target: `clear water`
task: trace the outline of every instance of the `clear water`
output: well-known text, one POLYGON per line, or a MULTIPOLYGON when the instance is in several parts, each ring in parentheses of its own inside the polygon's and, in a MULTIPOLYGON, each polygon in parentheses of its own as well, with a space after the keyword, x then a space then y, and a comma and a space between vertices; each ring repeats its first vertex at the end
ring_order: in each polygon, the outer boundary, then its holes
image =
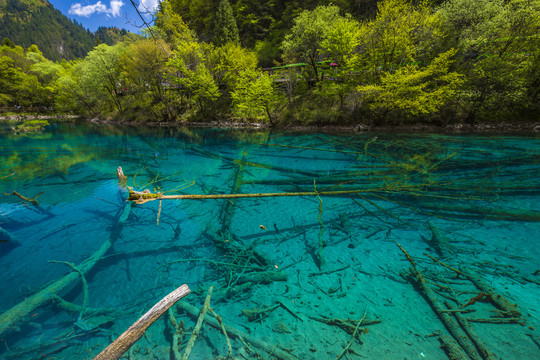
MULTIPOLYGON (((437 335, 449 333, 409 270, 411 265, 397 243, 410 255, 443 309, 446 301, 466 318, 487 350, 501 359, 540 359, 540 138, 522 136, 484 136, 302 133, 203 129, 143 129, 67 124, 51 126, 44 134, 14 136, 5 125, 0 136, 0 233, 0 311, 5 327, 0 336, 0 359, 91 359, 170 291, 185 283, 193 290, 184 300, 200 310, 210 286, 214 286, 210 304, 225 324, 250 335, 245 345, 230 331, 232 355, 238 359, 272 358, 345 359, 448 359, 437 335), (173 194, 322 192, 318 195, 235 199, 162 200, 125 208, 127 193, 116 178, 116 167, 122 166, 130 187, 173 194), (30 300, 45 299, 46 288, 74 270, 63 261, 85 271, 88 289, 86 313, 80 314, 84 291, 79 275, 54 294, 76 306, 71 312, 58 306, 58 298, 27 305, 30 300), (433 261, 428 255, 483 281, 489 288, 480 289, 467 278, 433 261), (518 318, 491 300, 498 294, 517 306, 518 318), (273 310, 249 318, 241 311, 274 306, 273 310), (29 198, 39 195, 35 205, 10 194, 14 191, 29 198), (254 279, 261 271, 271 271, 265 282, 254 279), (124 207, 130 215, 123 223, 118 216, 124 207), (21 302, 25 308, 17 315, 10 315, 21 302), (350 190, 350 193, 327 195, 326 191, 350 190), (505 323, 475 322, 492 318, 505 323), (95 259, 100 247, 108 252, 95 259), (91 256, 98 262, 87 268, 91 256), (432 240, 434 230, 442 241, 432 240), (268 346, 267 352, 260 348, 260 341, 268 346)), ((136 359, 171 359, 172 327, 168 313, 158 319, 123 358, 136 359)), ((205 323, 191 353, 191 359, 212 359, 227 355, 227 345, 222 331, 205 323)), ((183 351, 197 319, 175 307, 172 315, 186 325, 179 352, 183 351)), ((444 313, 455 322, 453 312, 444 313)))

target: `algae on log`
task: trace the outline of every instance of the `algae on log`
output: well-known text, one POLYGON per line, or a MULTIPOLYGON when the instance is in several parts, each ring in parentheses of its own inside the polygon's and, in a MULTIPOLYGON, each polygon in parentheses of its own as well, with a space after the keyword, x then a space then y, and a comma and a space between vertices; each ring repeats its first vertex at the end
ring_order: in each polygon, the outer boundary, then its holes
MULTIPOLYGON (((58 293, 75 281, 79 278, 79 273, 73 271, 52 283, 37 293, 27 298, 0 315, 0 335, 17 322, 30 313, 39 306, 45 303, 56 299, 58 293)), ((77 266, 82 273, 88 272, 105 254, 110 248, 119 235, 123 225, 129 216, 132 204, 127 202, 122 209, 118 213, 116 217, 116 221, 109 237, 94 254, 77 266)))

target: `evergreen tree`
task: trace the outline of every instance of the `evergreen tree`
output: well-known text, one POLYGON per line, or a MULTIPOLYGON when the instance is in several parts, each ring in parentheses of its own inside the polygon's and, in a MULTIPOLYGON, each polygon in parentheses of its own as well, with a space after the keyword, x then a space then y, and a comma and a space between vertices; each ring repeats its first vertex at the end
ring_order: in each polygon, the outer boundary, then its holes
POLYGON ((9 38, 5 37, 2 42, 1 45, 3 45, 7 46, 11 48, 15 48, 15 45, 9 38))
POLYGON ((213 41, 216 45, 220 46, 229 43, 239 44, 239 35, 237 25, 234 17, 232 11, 231 7, 228 0, 221 0, 218 7, 215 17, 214 37, 213 41))

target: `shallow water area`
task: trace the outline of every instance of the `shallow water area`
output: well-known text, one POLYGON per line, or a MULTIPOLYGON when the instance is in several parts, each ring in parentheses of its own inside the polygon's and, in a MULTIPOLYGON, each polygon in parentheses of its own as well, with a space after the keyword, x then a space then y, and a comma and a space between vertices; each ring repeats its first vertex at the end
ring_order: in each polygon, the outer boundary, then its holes
POLYGON ((540 138, 529 136, 480 135, 299 133, 243 130, 158 128, 141 129, 89 124, 53 124, 40 134, 14 135, 7 126, 0 127, 0 344, 0 359, 92 359, 163 297, 184 283, 193 291, 157 320, 122 358, 129 359, 173 359, 184 351, 211 286, 210 307, 189 359, 239 359, 460 359, 540 359, 540 138), (176 195, 256 194, 245 198, 151 200, 140 205, 126 201, 128 190, 115 176, 118 165, 128 177, 127 185, 138 191, 176 195), (225 325, 227 338, 214 315, 218 314, 225 325))

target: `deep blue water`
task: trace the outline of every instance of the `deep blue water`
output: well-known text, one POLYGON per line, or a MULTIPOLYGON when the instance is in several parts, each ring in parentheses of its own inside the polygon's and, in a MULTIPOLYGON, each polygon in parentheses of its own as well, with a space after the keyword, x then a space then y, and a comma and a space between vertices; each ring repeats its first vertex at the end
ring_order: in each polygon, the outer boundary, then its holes
MULTIPOLYGON (((448 359, 438 336, 450 334, 433 308, 442 307, 445 316, 457 321, 449 306, 461 314, 483 344, 498 359, 540 359, 540 138, 533 136, 305 133, 204 129, 139 129, 99 125, 63 124, 50 126, 41 134, 13 135, 5 125, 0 134, 0 309, 0 359, 91 359, 169 292, 186 283, 193 292, 183 300, 201 309, 209 286, 214 286, 210 305, 226 324, 251 335, 247 346, 231 334, 232 355, 238 359, 279 358, 276 348, 303 359, 395 359, 448 359), (115 176, 120 165, 133 189, 174 194, 202 194, 316 192, 305 196, 153 201, 131 207, 126 201, 128 193, 115 176), (57 282, 74 269, 84 270, 88 288, 86 311, 81 313, 84 290, 79 275, 53 294, 43 288, 57 282), (410 256, 436 299, 433 305, 409 270, 411 265, 398 243, 410 256), (486 284, 483 289, 437 260, 486 284), (273 306, 271 310, 248 319, 245 311, 273 306), (264 351, 249 341, 264 341, 270 348, 264 351), (74 311, 67 311, 60 298, 72 304, 74 311), (506 298, 507 309, 493 298, 506 298), (21 200, 13 191, 38 203, 21 200), (106 247, 106 253, 96 258, 96 252, 106 247), (354 341, 348 346, 360 320, 354 341), (120 220, 121 211, 130 216, 120 220), (16 315, 17 304, 24 304, 16 315)), ((172 327, 168 313, 155 322, 124 359, 171 359, 172 327)), ((189 359, 215 359, 228 354, 223 332, 205 323, 189 359)), ((186 325, 180 348, 183 352, 196 320, 175 307, 172 316, 186 325)))

